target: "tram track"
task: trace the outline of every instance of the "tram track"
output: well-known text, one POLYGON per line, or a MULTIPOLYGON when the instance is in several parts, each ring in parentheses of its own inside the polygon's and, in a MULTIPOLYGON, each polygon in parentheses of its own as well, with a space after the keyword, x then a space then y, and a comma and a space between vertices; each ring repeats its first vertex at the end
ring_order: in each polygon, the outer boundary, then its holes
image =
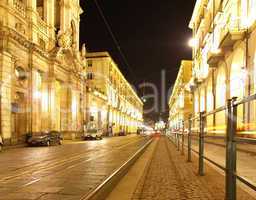
MULTIPOLYGON (((100 149, 96 150, 96 151, 92 149, 88 151, 83 154, 85 152, 75 153, 73 154, 67 158, 60 159, 56 159, 48 160, 49 164, 42 166, 40 166, 43 161, 37 164, 33 163, 29 166, 27 166, 24 168, 20 168, 11 172, 12 173, 11 175, 8 175, 0 178, 0 184, 3 184, 13 180, 18 179, 26 175, 33 176, 37 174, 39 174, 45 171, 60 167, 66 166, 65 169, 70 169, 75 167, 80 164, 88 162, 99 158, 104 156, 109 153, 119 150, 128 146, 129 145, 142 141, 145 138, 139 138, 141 139, 135 138, 133 138, 128 141, 122 144, 114 145, 111 150, 109 149, 104 153, 100 153, 98 152, 106 150, 104 149, 100 149), (92 153, 99 153, 99 155, 93 157, 89 154, 92 153), (32 167, 26 170, 25 168, 29 168, 27 167, 32 167), (14 172, 16 174, 12 175, 14 172)), ((57 171, 61 173, 61 170, 57 171)))
POLYGON ((89 193, 84 195, 79 199, 82 200, 101 200, 104 198, 102 197, 107 197, 108 195, 118 183, 125 175, 129 170, 131 167, 144 152, 151 143, 153 140, 152 138, 138 150, 120 167, 117 169, 110 175, 100 184, 93 190, 89 193))

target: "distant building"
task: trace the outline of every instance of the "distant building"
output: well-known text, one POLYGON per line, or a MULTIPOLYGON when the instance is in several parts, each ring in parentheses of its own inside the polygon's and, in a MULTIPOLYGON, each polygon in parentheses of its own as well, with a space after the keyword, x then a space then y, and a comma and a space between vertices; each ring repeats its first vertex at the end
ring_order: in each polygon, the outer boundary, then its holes
MULTIPOLYGON (((193 31, 193 75, 191 84, 195 86, 193 91, 194 99, 194 107, 195 115, 202 111, 208 112, 226 105, 228 99, 235 97, 242 99, 256 93, 256 67, 255 63, 256 55, 256 1, 252 0, 228 0, 224 1, 216 0, 211 1, 205 0, 197 0, 193 14, 189 26, 193 31)), ((256 121, 256 106, 255 101, 238 107, 238 129, 249 135, 254 133, 256 121)), ((223 134, 226 128, 225 111, 207 117, 207 124, 208 130, 215 134, 223 134)))
POLYGON ((119 132, 124 131, 127 133, 134 133, 142 126, 143 118, 143 103, 127 80, 125 78, 111 57, 108 52, 97 52, 93 53, 87 53, 86 57, 88 62, 87 73, 87 89, 88 93, 86 102, 87 114, 86 122, 92 118, 97 121, 98 125, 105 131, 103 132, 109 132, 109 128, 111 128, 114 135, 118 134, 119 132))
POLYGON ((63 1, 55 0, 11 0, 0 2, 0 87, 1 91, 0 108, 0 131, 6 145, 7 144, 13 144, 24 141, 26 133, 53 130, 62 131, 67 138, 74 137, 82 131, 82 126, 85 114, 85 90, 84 86, 86 61, 85 56, 86 52, 84 46, 82 52, 79 51, 79 30, 81 9, 78 1, 68 0, 63 1))
POLYGON ((183 124, 183 122, 186 123, 189 118, 189 117, 193 112, 193 107, 190 90, 189 85, 189 81, 191 80, 192 74, 192 61, 188 61, 184 60, 181 63, 181 65, 173 88, 172 93, 169 100, 169 128, 172 130, 178 130, 182 128, 183 124))

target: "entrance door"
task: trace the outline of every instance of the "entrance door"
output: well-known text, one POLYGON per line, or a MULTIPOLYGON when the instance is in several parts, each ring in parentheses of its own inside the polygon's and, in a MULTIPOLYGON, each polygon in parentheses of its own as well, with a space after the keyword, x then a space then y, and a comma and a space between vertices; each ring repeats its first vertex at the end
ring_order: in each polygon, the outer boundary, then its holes
POLYGON ((24 93, 20 93, 18 92, 16 93, 15 102, 12 103, 12 137, 16 139, 18 143, 19 142, 24 142, 25 138, 27 121, 26 108, 26 102, 24 93))

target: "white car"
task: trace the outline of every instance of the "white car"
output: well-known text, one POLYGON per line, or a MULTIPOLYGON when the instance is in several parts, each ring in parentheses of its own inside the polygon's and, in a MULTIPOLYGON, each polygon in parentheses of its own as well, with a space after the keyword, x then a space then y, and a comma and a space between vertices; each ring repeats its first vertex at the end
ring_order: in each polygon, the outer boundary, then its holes
POLYGON ((102 139, 102 135, 103 135, 102 129, 97 128, 96 123, 93 121, 92 121, 88 123, 84 130, 83 136, 82 136, 84 140, 93 140, 97 139, 95 140, 100 139, 100 140, 102 139))

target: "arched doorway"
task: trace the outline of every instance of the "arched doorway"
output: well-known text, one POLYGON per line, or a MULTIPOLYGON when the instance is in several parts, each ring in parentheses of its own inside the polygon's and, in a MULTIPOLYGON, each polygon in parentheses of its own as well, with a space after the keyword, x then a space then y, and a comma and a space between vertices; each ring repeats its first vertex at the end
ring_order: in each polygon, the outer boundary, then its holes
POLYGON ((13 138, 16 138, 18 143, 20 142, 24 142, 27 129, 27 122, 26 103, 26 98, 24 93, 20 92, 16 92, 14 98, 14 100, 11 105, 12 112, 11 116, 12 120, 12 132, 13 138))
MULTIPOLYGON (((214 109, 214 100, 213 89, 213 85, 212 81, 213 81, 212 77, 210 77, 207 83, 206 92, 206 111, 209 112, 213 111, 214 109)), ((207 129, 210 131, 214 130, 213 123, 214 115, 210 115, 208 116, 207 117, 207 129)))
MULTIPOLYGON (((246 89, 246 85, 247 73, 245 67, 245 54, 243 48, 239 48, 234 51, 230 72, 230 97, 237 97, 238 99, 242 99, 245 97, 246 89)), ((244 125, 245 113, 244 114, 245 106, 246 105, 240 105, 238 106, 237 115, 237 119, 238 129, 243 129, 244 125)))
POLYGON ((202 112, 206 111, 205 106, 205 88, 203 85, 200 89, 200 112, 202 112))
MULTIPOLYGON (((226 103, 227 86, 226 81, 226 70, 224 62, 221 66, 220 64, 217 74, 216 83, 216 108, 219 108, 225 105, 226 103)), ((219 133, 224 134, 224 132, 226 128, 226 122, 225 111, 221 111, 221 112, 216 113, 216 123, 215 125, 216 133, 219 133)))

